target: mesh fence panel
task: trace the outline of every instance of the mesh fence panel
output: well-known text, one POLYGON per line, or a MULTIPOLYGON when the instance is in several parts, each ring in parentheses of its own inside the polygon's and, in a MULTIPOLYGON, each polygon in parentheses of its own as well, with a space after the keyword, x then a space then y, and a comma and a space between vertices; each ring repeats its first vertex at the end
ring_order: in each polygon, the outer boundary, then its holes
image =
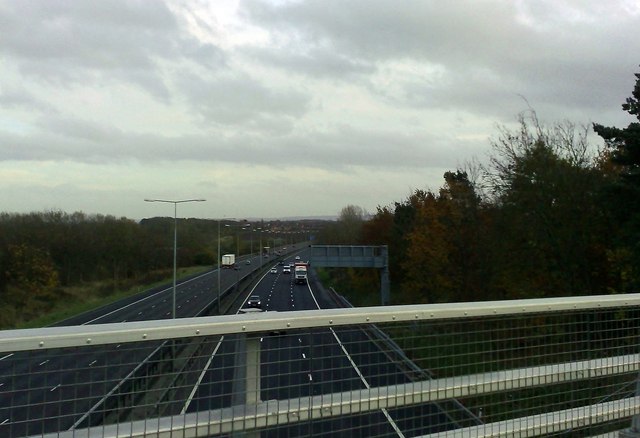
POLYGON ((277 325, 262 331, 158 340, 21 351, 0 353, 0 437, 44 436, 230 436, 237 432, 266 437, 343 436, 395 437, 446 436, 511 436, 507 431, 516 428, 521 436, 596 436, 629 427, 631 415, 637 414, 636 390, 639 366, 640 309, 635 305, 610 308, 472 317, 430 318, 428 311, 413 320, 335 326, 325 323, 307 329, 283 329, 277 325), (579 412, 586 407, 588 414, 584 419, 579 412))

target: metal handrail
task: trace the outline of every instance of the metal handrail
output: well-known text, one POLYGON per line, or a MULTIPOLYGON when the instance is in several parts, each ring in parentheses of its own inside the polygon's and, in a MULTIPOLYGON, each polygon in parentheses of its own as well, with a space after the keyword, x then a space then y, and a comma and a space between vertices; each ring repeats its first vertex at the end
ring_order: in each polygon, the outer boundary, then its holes
POLYGON ((235 333, 256 333, 300 329, 409 321, 431 321, 486 316, 528 314, 547 312, 602 309, 640 305, 640 294, 626 294, 516 300, 373 307, 330 309, 231 315, 163 320, 101 324, 82 326, 38 328, 0 331, 0 353, 20 351, 108 344, 127 342, 199 337, 235 333))

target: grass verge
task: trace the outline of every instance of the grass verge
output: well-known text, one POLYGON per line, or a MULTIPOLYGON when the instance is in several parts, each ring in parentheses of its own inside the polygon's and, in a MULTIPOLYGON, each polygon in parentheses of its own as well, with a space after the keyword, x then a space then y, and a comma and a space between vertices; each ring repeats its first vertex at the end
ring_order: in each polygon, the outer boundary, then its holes
MULTIPOLYGON (((163 285, 171 285, 173 277, 172 272, 162 271, 146 277, 143 282, 123 287, 113 291, 111 286, 102 282, 94 282, 72 287, 61 288, 60 298, 47 313, 36 318, 25 321, 19 321, 12 327, 6 327, 5 329, 13 328, 18 329, 45 327, 79 314, 93 310, 152 288, 163 285), (155 276, 155 281, 149 282, 155 276)), ((195 266, 178 269, 177 275, 178 279, 209 270, 211 267, 195 266)))

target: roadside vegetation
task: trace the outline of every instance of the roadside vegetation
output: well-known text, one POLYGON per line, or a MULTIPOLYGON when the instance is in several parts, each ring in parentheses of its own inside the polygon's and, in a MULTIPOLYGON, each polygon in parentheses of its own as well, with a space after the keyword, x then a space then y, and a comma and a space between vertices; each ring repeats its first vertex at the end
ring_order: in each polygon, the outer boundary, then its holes
MULTIPOLYGON (((172 281, 174 218, 152 218, 138 222, 125 218, 97 215, 89 215, 79 212, 69 214, 58 210, 25 214, 0 213, 0 328, 33 327, 44 326, 147 289, 159 283, 172 281)), ((216 264, 218 244, 218 224, 216 220, 194 219, 180 219, 177 258, 179 273, 184 275, 212 268, 216 264)), ((226 220, 221 228, 220 243, 221 254, 240 252, 247 255, 251 250, 258 254, 260 233, 247 228, 247 222, 226 220)), ((318 227, 318 223, 305 224, 275 221, 268 224, 254 224, 254 228, 270 229, 270 234, 263 233, 265 246, 283 245, 295 239, 303 239, 307 232, 318 227)))
MULTIPOLYGON (((404 200, 380 207, 370 216, 357 206, 344 207, 336 223, 324 230, 322 241, 329 244, 389 245, 392 304, 511 299, 636 292, 640 282, 640 151, 640 73, 633 93, 621 107, 636 119, 625 128, 606 127, 595 123, 592 128, 604 141, 604 148, 596 148, 589 140, 590 126, 579 126, 567 121, 544 125, 533 110, 519 115, 519 127, 512 129, 501 127, 492 142, 492 152, 487 165, 474 164, 444 174, 444 185, 437 191, 417 189, 404 200)), ((379 294, 379 275, 375 270, 359 269, 342 270, 330 269, 326 273, 340 292, 345 293, 354 305, 369 305, 379 294)))

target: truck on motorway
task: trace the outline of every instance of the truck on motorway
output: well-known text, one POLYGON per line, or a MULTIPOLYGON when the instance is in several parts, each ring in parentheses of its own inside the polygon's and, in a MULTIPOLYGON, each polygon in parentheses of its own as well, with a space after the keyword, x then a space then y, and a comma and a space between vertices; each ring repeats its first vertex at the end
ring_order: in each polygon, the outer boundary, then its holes
POLYGON ((294 282, 297 284, 306 284, 307 282, 307 264, 303 262, 296 262, 294 265, 294 282))
POLYGON ((222 255, 222 260, 221 264, 222 268, 230 269, 231 268, 235 268, 235 254, 224 254, 226 255, 222 255))

